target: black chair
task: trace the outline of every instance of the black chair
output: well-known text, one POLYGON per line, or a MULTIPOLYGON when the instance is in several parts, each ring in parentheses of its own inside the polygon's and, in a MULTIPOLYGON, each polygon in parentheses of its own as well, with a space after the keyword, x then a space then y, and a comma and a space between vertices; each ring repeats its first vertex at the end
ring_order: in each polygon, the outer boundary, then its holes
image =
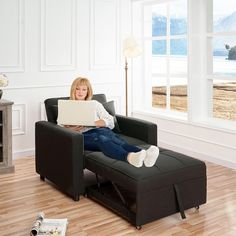
MULTIPOLYGON (((46 179, 53 183, 60 190, 71 197, 75 200, 79 200, 81 194, 85 194, 85 185, 84 170, 86 167, 85 160, 87 155, 92 154, 84 149, 83 135, 79 133, 57 125, 57 104, 59 99, 68 99, 68 97, 61 97, 59 98, 50 98, 45 100, 45 107, 48 121, 38 121, 35 125, 35 138, 36 160, 36 171, 42 180, 46 179)), ((103 104, 105 108, 110 114, 114 116, 115 124, 114 131, 120 135, 130 143, 134 145, 143 145, 141 146, 157 145, 157 125, 153 123, 142 120, 115 114, 114 104, 113 101, 107 102, 104 94, 97 94, 92 98, 103 104)))

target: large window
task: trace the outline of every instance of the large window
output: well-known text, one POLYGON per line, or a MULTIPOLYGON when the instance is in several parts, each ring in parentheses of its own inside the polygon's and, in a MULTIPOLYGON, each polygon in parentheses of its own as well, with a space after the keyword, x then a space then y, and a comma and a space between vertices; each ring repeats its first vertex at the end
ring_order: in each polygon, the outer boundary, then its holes
POLYGON ((209 0, 208 7, 208 32, 207 36, 208 40, 208 49, 210 57, 208 67, 208 77, 212 91, 212 98, 210 101, 211 113, 212 117, 217 118, 236 121, 236 0, 209 0))
POLYGON ((145 103, 139 100, 139 107, 159 115, 176 118, 183 117, 190 122, 209 124, 219 127, 235 127, 236 115, 236 0, 142 0, 133 2, 133 30, 136 37, 142 41, 143 47, 142 60, 135 69, 135 81, 139 81, 139 87, 134 84, 138 91, 135 95, 144 94, 143 99, 145 103), (136 79, 140 75, 139 80, 136 79))
POLYGON ((151 105, 155 108, 161 108, 167 110, 174 110, 182 112, 187 112, 187 0, 175 0, 173 1, 157 1, 144 5, 144 15, 143 13, 144 21, 144 45, 145 55, 146 71, 148 71, 145 76, 149 76, 151 81, 151 86, 147 89, 151 89, 152 97, 151 105))

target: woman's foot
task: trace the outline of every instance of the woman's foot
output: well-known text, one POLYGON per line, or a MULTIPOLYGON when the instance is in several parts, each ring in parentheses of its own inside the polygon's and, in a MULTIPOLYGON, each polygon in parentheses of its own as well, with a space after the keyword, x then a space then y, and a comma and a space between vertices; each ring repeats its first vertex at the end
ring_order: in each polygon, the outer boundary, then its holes
POLYGON ((156 146, 150 146, 146 151, 146 156, 144 160, 144 165, 147 167, 151 167, 155 164, 157 159, 159 155, 159 148, 156 146))
POLYGON ((129 153, 127 157, 127 161, 132 165, 139 168, 140 167, 142 167, 144 160, 146 156, 146 152, 145 150, 141 150, 141 151, 135 153, 133 152, 129 153))

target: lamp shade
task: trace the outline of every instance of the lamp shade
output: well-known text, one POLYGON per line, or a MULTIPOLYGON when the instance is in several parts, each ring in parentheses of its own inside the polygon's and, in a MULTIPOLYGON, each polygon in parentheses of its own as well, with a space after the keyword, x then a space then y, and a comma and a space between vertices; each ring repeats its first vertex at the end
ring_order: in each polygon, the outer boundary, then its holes
POLYGON ((141 48, 139 46, 136 41, 133 37, 128 37, 130 38, 126 38, 123 42, 123 55, 127 58, 131 58, 139 56, 142 52, 141 48))

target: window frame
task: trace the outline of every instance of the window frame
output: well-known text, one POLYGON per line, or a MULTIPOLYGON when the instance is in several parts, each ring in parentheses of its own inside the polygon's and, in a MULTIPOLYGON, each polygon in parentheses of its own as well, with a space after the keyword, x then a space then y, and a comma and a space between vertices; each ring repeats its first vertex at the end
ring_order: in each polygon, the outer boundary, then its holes
MULTIPOLYGON (((187 112, 181 112, 171 109, 171 95, 170 97, 171 84, 170 82, 171 78, 186 78, 187 84, 188 82, 188 69, 186 69, 186 73, 171 73, 170 66, 171 55, 170 54, 170 48, 171 40, 176 39, 185 39, 188 46, 188 29, 186 34, 176 35, 170 35, 170 4, 179 0, 162 0, 158 1, 144 1, 142 5, 142 29, 143 35, 142 39, 143 41, 144 55, 146 55, 146 50, 145 45, 147 41, 152 42, 156 40, 166 40, 166 55, 163 56, 166 58, 166 73, 149 73, 152 69, 147 61, 144 59, 145 66, 144 67, 144 72, 145 78, 149 78, 148 82, 144 84, 145 90, 145 99, 146 97, 145 107, 150 110, 154 112, 168 115, 172 115, 178 117, 182 119, 187 119, 187 112), (164 3, 168 5, 166 7, 167 27, 167 31, 165 36, 152 36, 152 35, 148 37, 144 35, 145 21, 144 23, 145 8, 155 5, 162 4, 164 3), (167 81, 166 82, 166 108, 158 108, 152 106, 152 94, 148 91, 152 91, 152 84, 151 80, 156 76, 161 76, 166 77, 167 81)), ((188 51, 187 49, 186 59, 188 64, 188 51)))
MULTIPOLYGON (((190 124, 211 127, 212 129, 223 130, 236 133, 235 121, 225 120, 212 117, 212 87, 213 75, 208 73, 209 69, 213 67, 213 56, 208 44, 208 38, 212 37, 212 34, 208 32, 209 17, 212 17, 209 13, 209 0, 187 0, 188 13, 187 18, 187 31, 188 35, 187 40, 188 44, 188 59, 187 57, 188 65, 188 87, 187 91, 188 97, 188 110, 187 114, 180 113, 173 111, 169 112, 162 109, 155 108, 151 108, 152 94, 150 93, 151 81, 145 78, 150 78, 149 68, 145 63, 144 57, 145 51, 141 57, 132 61, 133 67, 132 71, 133 81, 132 85, 133 100, 132 107, 134 112, 143 112, 148 114, 153 117, 169 120, 169 119, 190 124)), ((140 42, 144 49, 144 42, 143 37, 144 33, 142 27, 144 17, 142 9, 144 5, 150 4, 167 2, 169 0, 133 0, 132 25, 132 30, 133 34, 140 42)), ((235 81, 236 76, 214 75, 214 79, 222 79, 235 81)))
POLYGON ((205 5, 206 9, 206 28, 205 39, 207 43, 207 71, 206 75, 208 95, 209 99, 208 100, 208 114, 207 121, 212 122, 216 125, 223 126, 227 126, 235 125, 235 121, 213 117, 213 87, 214 81, 219 81, 217 80, 226 81, 231 81, 236 82, 236 73, 226 73, 228 74, 220 73, 214 73, 213 66, 214 57, 213 56, 213 46, 212 48, 214 37, 232 36, 236 36, 236 30, 234 31, 226 31, 214 32, 213 27, 213 18, 214 10, 213 8, 214 0, 207 0, 205 5))

